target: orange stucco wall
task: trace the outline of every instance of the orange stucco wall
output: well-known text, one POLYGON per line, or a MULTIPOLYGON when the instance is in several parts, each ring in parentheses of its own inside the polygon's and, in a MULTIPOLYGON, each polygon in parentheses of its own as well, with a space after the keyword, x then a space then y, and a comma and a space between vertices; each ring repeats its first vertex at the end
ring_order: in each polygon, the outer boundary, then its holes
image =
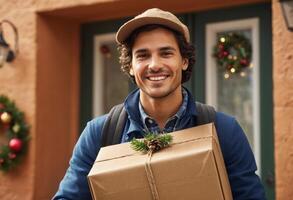
POLYGON ((288 31, 284 20, 279 2, 276 0, 273 3, 273 57, 274 63, 273 61, 274 70, 273 68, 274 92, 274 113, 275 117, 274 121, 275 129, 274 127, 275 137, 275 163, 276 185, 276 189, 277 199, 286 200, 293 199, 293 192, 292 188, 293 182, 293 125, 292 121, 293 117, 293 32, 288 31))
MULTIPOLYGON (((21 166, 15 170, 12 173, 4 174, 0 172, 0 199, 9 199, 13 200, 18 199, 32 199, 33 195, 34 174, 35 164, 35 159, 34 154, 35 150, 34 139, 36 135, 36 100, 35 95, 36 83, 36 58, 35 51, 36 47, 35 38, 36 33, 35 24, 35 16, 31 9, 30 3, 20 3, 20 1, 6 1, 0 0, 0 20, 5 19, 11 20, 17 26, 20 37, 19 44, 21 51, 17 58, 13 63, 5 65, 4 67, 0 68, 0 94, 4 94, 13 100, 14 100, 18 107, 25 112, 26 120, 32 125, 30 130, 32 139, 28 154, 21 166)), ((7 40, 13 40, 13 37, 7 36, 7 40)), ((7 30, 10 32, 10 30, 8 26, 7 30)))
MULTIPOLYGON (((14 62, 6 65, 0 69, 0 94, 4 94, 15 100, 16 104, 25 112, 26 118, 31 126, 31 138, 29 151, 23 163, 11 173, 5 174, 0 173, 0 200, 30 200, 34 199, 41 200, 49 199, 55 191, 67 167, 73 146, 78 136, 79 90, 79 25, 83 22, 100 19, 120 17, 133 14, 147 7, 156 6, 175 11, 192 11, 223 7, 237 4, 257 2, 262 0, 235 0, 212 1, 200 0, 196 1, 188 0, 183 2, 172 0, 151 1, 149 0, 141 1, 138 6, 137 1, 99 0, 39 0, 13 1, 0 0, 0 20, 5 19, 11 20, 18 27, 20 53, 14 62)), ((276 183, 277 199, 293 199, 293 193, 290 186, 293 182, 293 141, 291 136, 293 128, 290 122, 293 115, 293 68, 291 67, 293 58, 293 33, 286 30, 278 1, 274 0, 272 4, 273 12, 273 22, 274 96, 274 118, 276 169, 276 183)), ((9 42, 14 39, 8 36, 9 42)))

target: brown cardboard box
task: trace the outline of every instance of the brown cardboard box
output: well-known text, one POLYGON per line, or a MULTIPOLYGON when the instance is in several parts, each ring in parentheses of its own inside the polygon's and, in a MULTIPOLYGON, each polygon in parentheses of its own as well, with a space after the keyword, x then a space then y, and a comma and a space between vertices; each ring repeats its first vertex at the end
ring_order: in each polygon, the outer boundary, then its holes
MULTIPOLYGON (((173 137, 173 141, 170 146, 152 155, 151 166, 160 200, 232 200, 232 196, 229 183, 216 132, 213 123, 201 126, 195 127, 172 133, 173 137)), ((147 155, 132 150, 128 142, 123 144, 109 146, 101 149, 93 166, 88 176, 89 183, 94 200, 151 200, 152 196, 146 175, 145 166, 147 155)))

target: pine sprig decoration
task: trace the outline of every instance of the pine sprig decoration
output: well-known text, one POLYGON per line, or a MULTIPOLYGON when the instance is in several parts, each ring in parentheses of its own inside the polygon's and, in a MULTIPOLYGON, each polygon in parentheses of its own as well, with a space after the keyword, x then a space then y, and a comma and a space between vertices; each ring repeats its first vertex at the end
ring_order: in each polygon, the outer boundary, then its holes
POLYGON ((136 138, 132 139, 131 144, 132 149, 136 150, 134 151, 145 152, 143 153, 147 152, 148 148, 146 144, 143 140, 139 139, 134 139, 136 138))
POLYGON ((136 139, 134 138, 131 142, 131 146, 135 151, 139 151, 144 153, 151 152, 155 152, 160 150, 163 148, 167 147, 172 142, 173 138, 170 134, 157 134, 149 133, 145 135, 145 138, 141 139, 136 139))

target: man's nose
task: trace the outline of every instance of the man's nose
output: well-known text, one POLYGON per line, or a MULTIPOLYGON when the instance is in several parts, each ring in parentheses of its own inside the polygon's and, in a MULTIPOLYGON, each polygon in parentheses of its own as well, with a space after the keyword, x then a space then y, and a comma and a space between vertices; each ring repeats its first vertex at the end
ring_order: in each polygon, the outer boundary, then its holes
POLYGON ((159 60, 158 56, 152 56, 150 60, 149 67, 149 68, 151 71, 155 71, 155 72, 160 70, 161 66, 160 59, 159 60))

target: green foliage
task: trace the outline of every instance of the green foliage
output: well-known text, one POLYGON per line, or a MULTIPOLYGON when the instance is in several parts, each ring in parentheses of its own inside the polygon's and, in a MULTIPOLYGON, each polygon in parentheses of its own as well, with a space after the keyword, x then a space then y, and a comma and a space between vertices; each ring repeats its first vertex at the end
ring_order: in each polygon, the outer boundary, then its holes
POLYGON ((144 152, 144 153, 148 151, 148 148, 146 143, 142 140, 136 139, 134 138, 131 142, 131 147, 136 151, 144 152))

